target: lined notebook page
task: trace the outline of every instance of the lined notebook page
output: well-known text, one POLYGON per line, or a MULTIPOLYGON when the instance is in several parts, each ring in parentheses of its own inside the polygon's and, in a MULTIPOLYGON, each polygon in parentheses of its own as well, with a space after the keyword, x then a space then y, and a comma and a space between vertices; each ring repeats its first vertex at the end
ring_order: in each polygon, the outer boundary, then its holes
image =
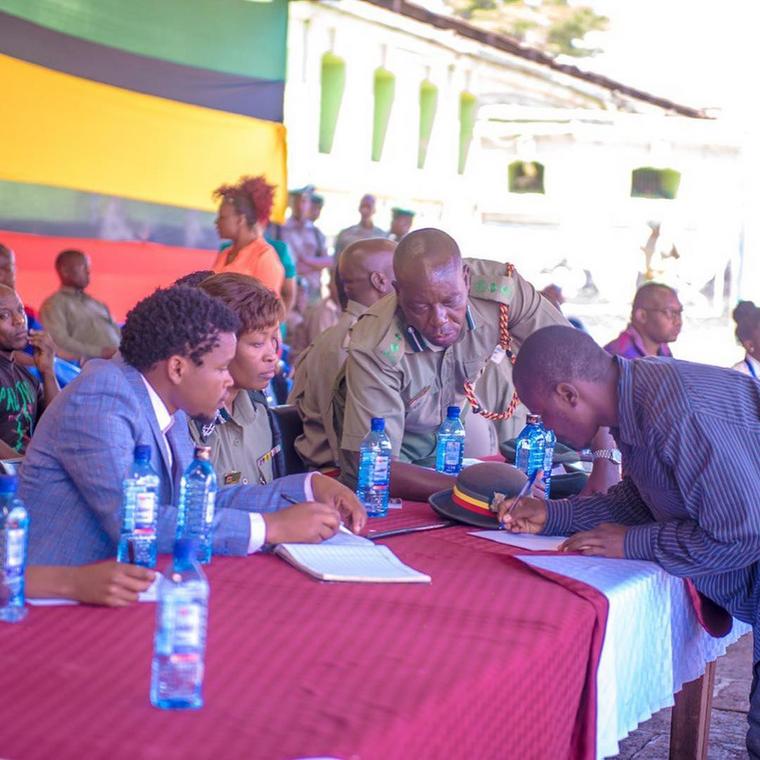
POLYGON ((404 564, 385 546, 375 545, 365 539, 361 539, 361 543, 344 541, 340 539, 335 544, 328 541, 321 544, 281 544, 274 550, 278 555, 298 568, 318 579, 331 581, 424 583, 432 581, 430 576, 421 573, 404 564))

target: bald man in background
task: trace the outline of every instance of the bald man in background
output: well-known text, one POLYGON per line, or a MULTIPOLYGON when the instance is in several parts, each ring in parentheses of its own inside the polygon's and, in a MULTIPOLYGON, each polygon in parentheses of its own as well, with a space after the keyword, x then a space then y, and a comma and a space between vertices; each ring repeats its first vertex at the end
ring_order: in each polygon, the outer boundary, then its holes
POLYGON ((334 466, 338 460, 338 443, 333 424, 332 402, 334 382, 346 359, 349 330, 368 308, 392 291, 393 273, 393 254, 397 244, 384 238, 372 238, 351 243, 340 253, 337 270, 346 300, 344 310, 336 325, 322 333, 302 354, 295 371, 294 384, 287 403, 295 405, 303 424, 304 432, 296 439, 295 448, 308 468, 315 469, 334 466))
POLYGON ((604 347, 607 352, 630 359, 640 358, 646 356, 673 356, 667 344, 676 340, 681 331, 683 308, 675 290, 668 286, 652 282, 643 285, 638 289, 634 298, 630 322, 626 329, 614 340, 604 347))
POLYGON ((337 435, 339 431, 341 477, 348 486, 355 483, 360 443, 369 430, 371 417, 383 417, 394 452, 391 470, 391 495, 414 500, 426 500, 431 493, 452 487, 453 478, 426 468, 434 465, 436 434, 449 405, 457 405, 466 413, 464 382, 475 383, 489 361, 500 366, 503 385, 511 389, 511 364, 508 356, 499 347, 501 305, 509 308, 509 326, 513 350, 533 331, 545 325, 568 324, 558 310, 507 264, 475 259, 463 260, 456 242, 446 232, 431 228, 412 231, 400 241, 393 257, 395 291, 368 309, 352 329, 345 368, 336 381, 333 409, 337 435))

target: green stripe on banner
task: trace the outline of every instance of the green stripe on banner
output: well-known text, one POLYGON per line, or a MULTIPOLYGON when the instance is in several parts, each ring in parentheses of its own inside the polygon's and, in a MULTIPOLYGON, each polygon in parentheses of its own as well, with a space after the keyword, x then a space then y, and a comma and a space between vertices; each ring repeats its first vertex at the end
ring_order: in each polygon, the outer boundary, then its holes
POLYGON ((60 32, 130 52, 181 64, 250 77, 283 81, 286 74, 287 0, 273 0, 253 2, 249 0, 228 0, 212 2, 208 0, 69 0, 0 0, 0 10, 60 32))
POLYGON ((215 212, 207 212, 168 205, 136 201, 120 197, 35 184, 0 181, 0 229, 41 235, 152 242, 181 247, 216 249, 219 243, 214 224, 215 212))

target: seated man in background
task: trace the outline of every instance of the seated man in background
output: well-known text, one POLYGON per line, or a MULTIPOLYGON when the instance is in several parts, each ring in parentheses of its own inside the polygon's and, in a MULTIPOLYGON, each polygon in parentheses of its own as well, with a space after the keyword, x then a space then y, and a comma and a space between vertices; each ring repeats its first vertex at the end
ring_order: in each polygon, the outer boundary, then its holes
MULTIPOLYGON (((0 284, 4 285, 16 292, 16 263, 14 251, 0 242, 0 284)), ((69 361, 58 356, 54 356, 53 365, 58 385, 62 388, 79 374, 80 369, 77 363, 69 361)), ((36 370, 34 359, 34 347, 30 342, 24 350, 15 353, 15 361, 31 370, 31 372, 41 380, 42 376, 36 370)), ((29 331, 43 332, 43 327, 37 317, 36 312, 25 303, 24 307, 27 317, 29 331)))
POLYGON ((733 366, 734 369, 749 375, 760 381, 760 309, 752 301, 741 301, 732 313, 733 318, 736 323, 736 337, 746 351, 745 358, 733 366))
POLYGON ((295 406, 303 423, 303 433, 296 439, 295 447, 303 462, 311 469, 335 466, 338 460, 338 443, 333 425, 332 407, 333 385, 346 359, 349 331, 361 314, 392 290, 393 274, 393 254, 396 244, 384 237, 355 242, 347 246, 339 256, 337 268, 347 302, 345 308, 336 325, 321 333, 301 356, 295 371, 294 384, 287 402, 295 406))
POLYGON ((515 350, 532 331, 549 324, 567 324, 561 313, 506 264, 473 259, 463 260, 455 240, 439 229, 420 229, 407 234, 396 248, 393 262, 395 291, 366 311, 352 329, 345 368, 336 381, 333 405, 336 432, 340 437, 341 478, 351 486, 355 482, 360 444, 369 430, 371 417, 384 417, 395 460, 391 468, 391 495, 414 500, 426 500, 433 492, 451 487, 454 478, 422 467, 435 465, 436 432, 449 405, 464 407, 466 386, 471 390, 489 360, 500 366, 505 398, 511 399, 511 365, 506 349, 515 350), (503 329, 504 316, 508 315, 508 335, 503 329))
POLYGON ((629 360, 610 356, 586 334, 569 328, 547 327, 527 339, 513 368, 516 387, 527 406, 560 436, 578 448, 586 448, 599 426, 610 426, 622 452, 625 478, 605 495, 547 501, 526 498, 511 509, 512 501, 501 504, 499 516, 509 530, 571 536, 562 547, 585 555, 654 561, 672 575, 691 578, 699 591, 738 618, 754 626, 754 674, 750 699, 748 745, 751 758, 760 758, 760 586, 760 505, 757 488, 760 478, 760 384, 733 370, 674 360, 629 360))
POLYGON ((636 292, 633 303, 630 322, 626 329, 614 340, 604 347, 609 353, 631 359, 647 356, 673 356, 667 344, 675 341, 681 331, 683 308, 674 289, 664 285, 651 282, 643 285, 636 292))
MULTIPOLYGON (((19 494, 30 513, 29 564, 82 564, 114 557, 119 536, 122 479, 132 461, 136 444, 151 445, 151 463, 161 479, 158 537, 159 552, 171 552, 174 542, 180 477, 193 457, 185 413, 211 421, 233 382, 227 369, 235 354, 238 319, 223 303, 190 286, 159 290, 137 304, 128 314, 120 349, 123 361, 92 361, 43 417, 21 468, 19 494)), ((267 542, 318 541, 336 533, 342 515, 356 530, 363 526, 365 512, 352 493, 324 476, 295 475, 283 478, 268 486, 253 485, 222 489, 217 493, 213 549, 216 554, 247 555, 267 542)))
POLYGON ((264 391, 275 373, 280 342, 279 324, 284 312, 282 301, 271 291, 255 279, 241 274, 224 273, 205 280, 198 285, 202 291, 224 303, 239 318, 235 356, 230 363, 229 370, 233 382, 212 423, 206 425, 200 420, 190 420, 190 435, 197 444, 211 447, 211 460, 217 475, 220 487, 251 483, 266 484, 285 474, 278 426, 268 406, 264 391))
POLYGON ((53 344, 49 337, 43 333, 29 334, 24 306, 16 293, 4 285, 0 285, 0 458, 5 459, 23 456, 42 413, 57 395, 59 388, 53 368, 53 344), (34 347, 33 361, 42 378, 41 383, 27 367, 19 363, 16 358, 29 343, 34 347))
POLYGON ((90 260, 81 250, 67 249, 58 254, 55 265, 61 284, 60 289, 43 302, 40 312, 40 320, 52 338, 63 357, 82 363, 91 358, 111 358, 118 350, 120 338, 120 329, 111 316, 107 306, 88 295, 85 291, 90 281, 90 260))

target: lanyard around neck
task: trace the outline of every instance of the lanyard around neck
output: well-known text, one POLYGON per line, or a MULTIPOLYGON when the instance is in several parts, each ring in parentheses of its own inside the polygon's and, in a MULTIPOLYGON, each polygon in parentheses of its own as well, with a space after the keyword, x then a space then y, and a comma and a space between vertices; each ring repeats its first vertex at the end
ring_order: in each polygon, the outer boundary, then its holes
POLYGON ((745 363, 748 369, 750 374, 753 378, 758 379, 757 374, 751 361, 749 358, 745 358, 745 363))

